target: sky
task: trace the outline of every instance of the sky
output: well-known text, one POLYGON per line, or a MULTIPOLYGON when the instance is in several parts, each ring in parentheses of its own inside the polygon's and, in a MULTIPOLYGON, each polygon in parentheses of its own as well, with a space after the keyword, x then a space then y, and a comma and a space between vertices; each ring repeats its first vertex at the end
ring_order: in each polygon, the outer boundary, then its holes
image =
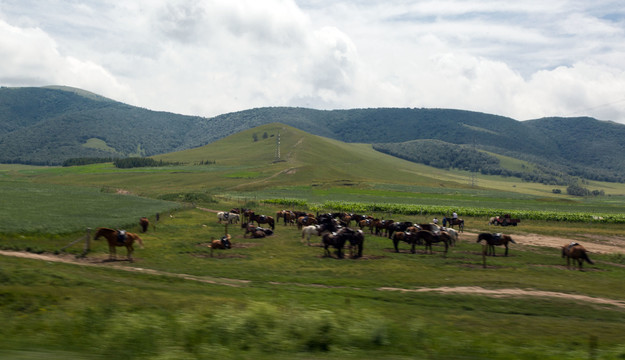
POLYGON ((524 120, 555 116, 572 117, 585 116, 625 123, 625 4, 620 0, 517 0, 456 0, 418 1, 396 0, 82 0, 0 0, 0 87, 63 85, 84 89, 124 103, 153 110, 208 117, 266 106, 293 106, 320 109, 341 109, 390 107, 413 108, 449 108, 483 112, 524 120))

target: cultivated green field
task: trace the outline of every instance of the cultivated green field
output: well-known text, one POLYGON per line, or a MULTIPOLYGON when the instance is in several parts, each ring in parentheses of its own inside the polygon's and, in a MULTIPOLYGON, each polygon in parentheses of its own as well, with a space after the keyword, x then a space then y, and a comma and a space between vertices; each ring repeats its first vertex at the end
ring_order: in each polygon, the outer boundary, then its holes
MULTIPOLYGON (((270 216, 284 207, 331 211, 330 204, 343 204, 356 208, 380 204, 502 211, 550 211, 566 214, 596 214, 617 216, 625 212, 624 185, 591 183, 589 187, 606 191, 606 197, 582 199, 552 194, 552 187, 479 176, 476 186, 471 186, 471 174, 433 169, 380 155, 364 145, 350 145, 316 137, 279 125, 271 125, 233 136, 203 148, 158 157, 185 165, 121 170, 105 164, 66 168, 1 165, 0 250, 27 251, 37 259, 0 255, 0 357, 12 359, 110 359, 377 359, 616 359, 625 358, 625 286, 625 257, 620 253, 591 255, 595 265, 585 264, 585 272, 567 269, 556 248, 512 244, 509 257, 489 257, 484 268, 480 245, 475 242, 475 232, 488 231, 487 216, 464 216, 468 227, 459 244, 445 255, 440 245, 431 256, 420 247, 417 254, 409 254, 407 244, 400 244, 400 253, 395 253, 389 238, 367 234, 363 259, 325 257, 316 237, 308 247, 295 226, 276 225, 275 234, 264 239, 246 239, 240 227, 231 224, 227 230, 233 237, 233 249, 210 251, 206 244, 227 231, 212 212, 200 209, 222 210, 247 206, 270 216), (149 216, 153 223, 157 212, 162 219, 143 236, 145 247, 135 249, 135 262, 107 261, 108 247, 100 240, 91 242, 91 252, 81 259, 82 243, 59 250, 84 234, 85 227, 110 226, 138 232, 138 216, 149 216), (281 160, 275 161, 275 137, 281 131, 281 160)), ((520 237, 528 233, 606 244, 623 237, 623 223, 601 221, 549 221, 523 218, 520 227, 501 229, 520 237)), ((428 223, 435 213, 405 214, 380 210, 374 216, 428 223)))

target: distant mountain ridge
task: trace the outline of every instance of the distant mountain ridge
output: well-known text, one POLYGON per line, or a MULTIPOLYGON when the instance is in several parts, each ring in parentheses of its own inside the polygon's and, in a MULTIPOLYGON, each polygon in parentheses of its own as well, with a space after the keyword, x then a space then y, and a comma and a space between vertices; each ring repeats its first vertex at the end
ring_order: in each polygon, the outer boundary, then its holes
MULTIPOLYGON (((149 156, 198 147, 247 129, 274 122, 282 123, 313 134, 347 142, 375 144, 381 148, 417 140, 439 140, 438 146, 465 145, 475 149, 525 160, 557 173, 597 180, 625 182, 625 160, 621 155, 625 149, 625 125, 585 117, 575 118, 546 118, 521 122, 507 117, 463 110, 439 109, 382 108, 339 110, 316 110, 304 108, 278 107, 259 108, 225 114, 210 118, 153 111, 124 104, 80 89, 56 87, 0 88, 0 162, 48 165, 58 165, 67 159, 79 157, 108 157, 149 156)), ((420 149, 413 145, 404 149, 420 149)), ((410 154, 400 154, 405 158, 411 158, 410 154)))

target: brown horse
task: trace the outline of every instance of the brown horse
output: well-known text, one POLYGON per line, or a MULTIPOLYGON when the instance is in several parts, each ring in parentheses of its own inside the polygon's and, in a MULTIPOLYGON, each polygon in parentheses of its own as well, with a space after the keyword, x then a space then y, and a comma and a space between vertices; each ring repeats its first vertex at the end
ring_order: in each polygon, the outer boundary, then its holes
POLYGON ((459 218, 455 218, 443 217, 443 227, 446 227, 448 223, 450 228, 451 228, 455 225, 457 225, 460 232, 463 232, 464 228, 464 220, 459 218))
POLYGON ((284 215, 283 216, 284 220, 284 224, 287 225, 287 223, 290 225, 294 225, 295 223, 296 218, 297 218, 294 212, 292 211, 285 211, 284 215))
POLYGON ((244 239, 245 238, 246 238, 248 233, 251 234, 252 239, 253 238, 263 238, 274 233, 272 229, 264 228, 258 226, 254 226, 253 223, 248 223, 245 227, 244 239))
POLYGON ((417 242, 423 241, 425 245, 425 252, 428 253, 429 248, 429 254, 433 254, 432 245, 434 243, 443 242, 445 247, 445 256, 448 251, 449 244, 451 240, 448 233, 442 232, 437 233, 427 230, 421 230, 416 232, 417 242))
POLYGON ((256 221, 259 226, 262 224, 268 224, 271 228, 273 231, 275 228, 275 224, 274 219, 272 216, 262 215, 258 215, 252 212, 249 215, 249 222, 251 223, 256 221))
POLYGON ((590 260, 588 256, 587 251, 583 246, 577 243, 573 242, 562 247, 562 258, 567 257, 567 268, 570 268, 570 260, 572 259, 578 261, 579 270, 582 270, 584 260, 590 264, 594 264, 594 262, 590 260))
POLYGON ((116 246, 125 246, 127 250, 127 257, 129 261, 133 262, 132 255, 134 249, 133 244, 136 240, 140 245, 143 249, 143 243, 141 238, 137 235, 133 233, 126 232, 122 242, 120 236, 120 231, 108 228, 97 228, 95 233, 94 240, 96 240, 102 237, 106 238, 108 242, 109 248, 109 260, 116 260, 116 246))
POLYGON ((399 231, 392 234, 392 238, 394 246, 396 252, 399 252, 398 247, 399 242, 402 241, 407 243, 411 245, 411 254, 416 252, 415 248, 418 240, 417 231, 399 231))
POLYGON ((139 223, 141 227, 143 233, 147 232, 147 231, 149 227, 149 221, 147 217, 141 217, 139 221, 139 223))
POLYGON ((306 216, 299 216, 297 219, 297 226, 300 230, 305 226, 315 225, 319 222, 317 220, 314 216, 308 215, 304 215, 306 216))
POLYGON ((228 234, 220 239, 214 240, 210 243, 211 250, 212 249, 230 249, 231 247, 231 236, 228 234))
POLYGON ((368 219, 363 219, 358 222, 358 226, 362 231, 365 227, 369 228, 371 234, 373 234, 374 224, 374 220, 372 219, 366 218, 368 219))
POLYGON ((478 242, 486 241, 488 247, 486 255, 490 255, 495 256, 495 246, 499 246, 501 245, 505 246, 505 256, 508 256, 508 243, 516 243, 509 235, 501 234, 483 233, 479 233, 477 241, 478 242))

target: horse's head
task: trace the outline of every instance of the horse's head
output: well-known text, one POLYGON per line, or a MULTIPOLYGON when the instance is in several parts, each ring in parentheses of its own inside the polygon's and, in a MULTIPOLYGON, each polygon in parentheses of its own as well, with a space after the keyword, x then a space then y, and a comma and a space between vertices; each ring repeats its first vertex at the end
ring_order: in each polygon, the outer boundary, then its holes
POLYGON ((96 240, 100 238, 102 236, 106 237, 109 236, 115 232, 115 230, 107 228, 97 228, 94 236, 94 240, 96 240))

